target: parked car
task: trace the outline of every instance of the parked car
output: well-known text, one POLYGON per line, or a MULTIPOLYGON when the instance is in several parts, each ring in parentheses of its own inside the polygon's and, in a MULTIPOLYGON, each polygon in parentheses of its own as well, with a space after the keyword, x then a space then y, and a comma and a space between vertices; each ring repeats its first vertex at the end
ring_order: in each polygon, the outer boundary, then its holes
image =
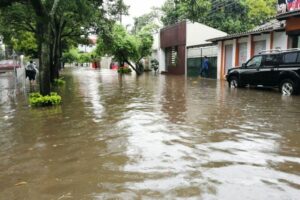
POLYGON ((226 78, 230 87, 236 88, 239 87, 244 87, 248 85, 258 86, 275 87, 279 87, 282 94, 286 95, 290 95, 295 94, 299 92, 300 86, 300 49, 290 49, 288 50, 270 50, 261 52, 260 54, 253 57, 248 61, 240 67, 234 68, 229 69, 226 78))
POLYGON ((17 61, 11 60, 1 60, 0 63, 0 72, 14 71, 16 68, 20 68, 21 67, 19 63, 17 61))

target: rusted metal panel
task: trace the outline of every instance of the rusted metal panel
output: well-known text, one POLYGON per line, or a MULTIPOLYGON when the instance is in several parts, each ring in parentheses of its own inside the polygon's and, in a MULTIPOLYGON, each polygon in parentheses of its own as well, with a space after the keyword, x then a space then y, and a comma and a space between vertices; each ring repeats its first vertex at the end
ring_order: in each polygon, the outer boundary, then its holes
POLYGON ((288 20, 287 18, 286 25, 286 32, 290 33, 291 32, 300 32, 300 18, 289 18, 288 20))
POLYGON ((186 23, 185 21, 176 24, 172 26, 167 27, 161 30, 160 34, 161 42, 161 48, 164 48, 177 46, 182 45, 186 45, 186 23))

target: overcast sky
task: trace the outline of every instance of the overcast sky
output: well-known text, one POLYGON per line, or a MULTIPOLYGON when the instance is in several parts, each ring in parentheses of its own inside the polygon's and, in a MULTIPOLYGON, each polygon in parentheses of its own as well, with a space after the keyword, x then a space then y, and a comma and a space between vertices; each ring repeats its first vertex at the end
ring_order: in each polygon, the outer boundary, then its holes
POLYGON ((124 25, 131 24, 132 26, 133 22, 133 17, 137 17, 149 12, 153 6, 158 7, 159 7, 166 1, 164 0, 124 0, 125 4, 130 6, 129 13, 130 16, 127 16, 123 17, 123 23, 124 25))

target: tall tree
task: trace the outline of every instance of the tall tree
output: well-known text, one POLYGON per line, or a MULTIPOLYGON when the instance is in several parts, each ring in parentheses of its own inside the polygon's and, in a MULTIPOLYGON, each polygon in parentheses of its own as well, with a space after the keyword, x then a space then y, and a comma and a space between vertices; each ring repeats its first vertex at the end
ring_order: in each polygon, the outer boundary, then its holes
POLYGON ((40 92, 45 95, 50 93, 50 80, 58 77, 59 62, 62 56, 62 47, 66 45, 62 44, 69 40, 66 38, 76 38, 77 42, 82 41, 82 35, 85 39, 91 33, 109 31, 110 29, 108 25, 112 24, 109 19, 105 19, 105 17, 109 17, 113 6, 118 10, 118 0, 106 0, 110 2, 109 6, 103 7, 103 0, 21 0, 4 0, 0 2, 1 9, 1 13, 0 17, 5 19, 0 21, 0 23, 6 21, 12 21, 15 23, 11 25, 11 30, 30 31, 34 32, 36 38, 40 63, 40 92), (2 15, 7 9, 10 11, 16 11, 15 15, 11 16, 13 20, 8 17, 10 12, 6 12, 6 15, 2 15), (18 17, 23 15, 26 17, 18 17))
POLYGON ((128 14, 129 6, 127 6, 124 2, 124 0, 118 0, 112 1, 108 0, 107 2, 106 0, 106 7, 108 8, 109 16, 110 14, 110 19, 112 19, 116 21, 119 21, 121 25, 122 24, 122 20, 123 16, 129 15, 128 14))
POLYGON ((167 26, 168 25, 175 24, 178 20, 179 12, 177 8, 174 0, 167 0, 163 5, 161 8, 163 14, 161 18, 161 20, 163 23, 163 24, 167 26))
POLYGON ((142 15, 138 17, 134 17, 134 25, 131 32, 134 34, 135 34, 142 30, 145 26, 149 26, 150 24, 153 28, 153 31, 158 31, 161 26, 161 22, 160 20, 161 14, 161 10, 158 8, 153 7, 151 11, 148 13, 142 15))

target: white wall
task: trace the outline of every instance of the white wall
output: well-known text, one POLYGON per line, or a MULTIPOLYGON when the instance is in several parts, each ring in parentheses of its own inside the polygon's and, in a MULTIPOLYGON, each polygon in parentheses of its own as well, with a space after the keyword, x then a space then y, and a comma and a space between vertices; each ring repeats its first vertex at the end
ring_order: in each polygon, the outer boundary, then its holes
POLYGON ((288 37, 285 32, 274 32, 273 45, 273 49, 287 49, 288 37))
POLYGON ((251 39, 251 35, 248 36, 247 49, 247 60, 251 57, 251 53, 252 49, 250 48, 252 48, 251 43, 252 42, 251 39))
POLYGON ((187 51, 187 58, 197 58, 202 56, 202 57, 206 56, 209 57, 213 57, 218 55, 218 46, 214 45, 210 46, 200 47, 191 48, 188 48, 187 51))
POLYGON ((151 59, 157 59, 159 63, 159 70, 160 72, 165 71, 166 71, 165 54, 164 50, 160 48, 160 33, 156 33, 152 35, 154 36, 153 37, 154 41, 152 47, 152 52, 151 59))
POLYGON ((159 49, 158 53, 159 69, 160 72, 168 70, 166 68, 166 66, 165 51, 163 49, 159 49))
POLYGON ((266 50, 270 49, 271 45, 271 36, 270 36, 271 34, 269 33, 267 34, 263 34, 256 36, 253 37, 253 41, 255 42, 260 41, 266 41, 266 50))
POLYGON ((79 45, 78 47, 78 51, 80 52, 87 53, 91 53, 95 48, 96 50, 96 45, 79 45))
POLYGON ((154 39, 152 47, 152 49, 157 50, 159 47, 160 49, 160 40, 159 42, 160 38, 160 34, 159 33, 155 33, 154 35, 153 33, 153 39, 154 39))
POLYGON ((226 33, 210 27, 203 24, 197 23, 187 22, 187 38, 186 45, 187 47, 192 46, 198 45, 209 44, 210 42, 205 41, 213 38, 222 37, 227 35, 226 33))
POLYGON ((217 66, 217 79, 221 79, 220 75, 221 71, 222 56, 222 43, 220 40, 218 43, 218 51, 217 66))
POLYGON ((232 67, 236 67, 235 63, 236 57, 236 51, 238 47, 237 46, 237 39, 234 39, 233 42, 233 52, 232 63, 232 67))
POLYGON ((100 64, 102 69, 110 69, 110 65, 112 61, 112 57, 106 56, 105 56, 101 58, 101 60, 100 64))

